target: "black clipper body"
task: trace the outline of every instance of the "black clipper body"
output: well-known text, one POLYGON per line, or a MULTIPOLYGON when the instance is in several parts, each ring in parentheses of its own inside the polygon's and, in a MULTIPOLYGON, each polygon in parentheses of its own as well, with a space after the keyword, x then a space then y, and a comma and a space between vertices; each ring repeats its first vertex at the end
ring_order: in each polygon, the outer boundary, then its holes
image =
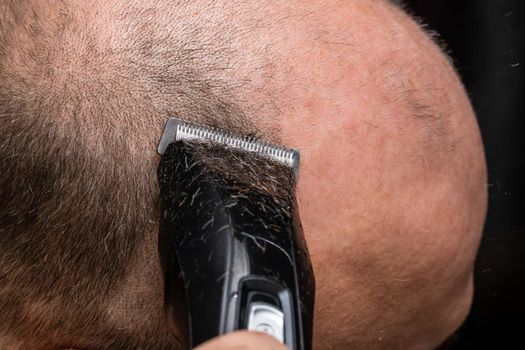
POLYGON ((257 330, 270 333, 292 350, 311 350, 314 295, 314 276, 303 236, 294 193, 294 176, 291 168, 220 146, 198 145, 192 142, 176 141, 168 145, 163 154, 158 170, 160 190, 160 227, 159 248, 165 271, 167 318, 173 318, 176 282, 181 276, 185 292, 191 348, 219 335, 241 329, 257 330), (280 169, 279 176, 266 179, 264 174, 255 174, 248 162, 261 162, 256 169, 280 169))

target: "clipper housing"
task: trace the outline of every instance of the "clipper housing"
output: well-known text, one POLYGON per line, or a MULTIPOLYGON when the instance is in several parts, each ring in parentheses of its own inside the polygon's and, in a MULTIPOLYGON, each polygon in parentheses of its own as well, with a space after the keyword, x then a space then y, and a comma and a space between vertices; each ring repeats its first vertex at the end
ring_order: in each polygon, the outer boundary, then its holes
POLYGON ((168 323, 173 325, 177 300, 177 287, 182 282, 188 312, 189 340, 192 348, 214 337, 240 329, 261 331, 272 335, 292 350, 311 350, 314 294, 315 287, 313 272, 302 231, 294 193, 295 178, 292 167, 252 153, 196 140, 168 142, 164 150, 158 170, 160 193, 160 225, 159 250, 164 266, 166 288, 165 294, 168 323))

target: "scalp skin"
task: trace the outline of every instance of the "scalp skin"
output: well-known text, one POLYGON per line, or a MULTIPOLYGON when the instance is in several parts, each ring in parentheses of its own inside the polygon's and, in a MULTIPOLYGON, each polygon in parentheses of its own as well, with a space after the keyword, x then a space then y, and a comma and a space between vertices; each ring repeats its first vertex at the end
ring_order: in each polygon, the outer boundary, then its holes
POLYGON ((283 93, 281 104, 283 140, 301 150, 302 161, 299 195, 302 220, 316 271, 317 292, 315 340, 317 348, 424 349, 436 347, 462 323, 469 309, 472 295, 472 271, 486 209, 486 176, 481 141, 470 104, 452 67, 436 46, 405 14, 382 1, 356 1, 334 6, 317 19, 295 24, 307 33, 321 23, 328 23, 316 46, 309 39, 287 42, 290 60, 301 63, 282 73, 283 93))
POLYGON ((486 174, 481 142, 474 115, 457 75, 441 52, 411 19, 387 2, 377 0, 244 3, 193 1, 92 1, 63 1, 59 3, 43 1, 0 2, 0 131, 9 138, 0 139, 1 195, 28 199, 31 205, 1 201, 0 218, 25 223, 27 231, 0 221, 0 301, 0 348, 9 350, 62 345, 90 349, 120 348, 177 349, 179 344, 163 329, 161 273, 157 257, 156 167, 158 159, 154 149, 166 118, 172 115, 281 142, 302 152, 298 191, 299 209, 317 280, 314 349, 427 349, 436 347, 461 324, 468 311, 472 294, 472 270, 486 208, 486 174), (34 201, 42 204, 36 220, 22 211, 34 211, 34 201), (20 168, 15 179, 6 169, 20 168), (111 226, 113 217, 119 218, 117 227, 111 226), (40 244, 30 237, 44 238, 40 244))

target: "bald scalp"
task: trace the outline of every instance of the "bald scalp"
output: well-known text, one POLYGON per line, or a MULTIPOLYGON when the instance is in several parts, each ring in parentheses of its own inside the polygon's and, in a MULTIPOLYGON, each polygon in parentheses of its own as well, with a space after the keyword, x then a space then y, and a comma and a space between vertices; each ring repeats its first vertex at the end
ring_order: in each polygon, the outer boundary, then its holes
POLYGON ((302 168, 298 194, 303 225, 312 256, 317 283, 315 344, 320 347, 327 343, 335 349, 358 348, 416 349, 435 348, 462 323, 468 312, 472 296, 472 270, 486 211, 486 173, 480 136, 471 106, 453 67, 429 37, 403 12, 384 1, 355 1, 317 14, 311 21, 299 22, 293 32, 308 32, 313 28, 324 28, 314 46, 306 36, 286 45, 289 54, 298 65, 290 65, 287 74, 302 83, 291 83, 291 79, 282 79, 284 97, 280 109, 287 119, 283 124, 283 139, 301 149, 302 168))
POLYGON ((227 1, 60 1, 0 1, 0 218, 0 345, 13 344, 13 349, 42 345, 121 349, 178 349, 178 342, 166 331, 162 314, 163 284, 157 254, 156 144, 166 118, 173 115, 236 132, 257 135, 301 149, 302 161, 298 191, 301 214, 318 282, 315 341, 319 349, 436 347, 464 319, 470 302, 472 266, 484 213, 484 164, 478 135, 470 106, 452 68, 434 45, 408 17, 385 1, 319 1, 234 4, 227 1))

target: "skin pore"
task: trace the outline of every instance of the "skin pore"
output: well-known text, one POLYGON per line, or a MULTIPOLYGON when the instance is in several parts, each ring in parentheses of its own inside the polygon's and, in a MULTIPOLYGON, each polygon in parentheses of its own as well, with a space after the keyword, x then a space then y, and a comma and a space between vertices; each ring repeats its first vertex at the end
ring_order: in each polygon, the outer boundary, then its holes
MULTIPOLYGON (((166 332, 162 310, 163 286, 157 252, 156 169, 158 158, 155 148, 165 120, 171 115, 279 142, 302 151, 297 193, 301 218, 317 280, 314 349, 434 349, 463 322, 472 299, 472 271, 486 209, 486 176, 481 141, 471 106, 453 68, 431 39, 402 11, 386 1, 377 0, 238 3, 199 1, 22 1, 0 1, 0 135, 11 135, 0 140, 1 193, 6 199, 0 209, 0 349, 78 349, 177 349, 180 345, 166 332), (38 199, 38 216, 15 200, 27 197, 32 202, 52 191, 51 199, 38 199), (120 217, 116 228, 106 219, 120 217)), ((243 348, 247 343, 260 350, 267 339, 269 350, 279 346, 263 336, 243 333, 212 341, 202 350, 243 348)))

